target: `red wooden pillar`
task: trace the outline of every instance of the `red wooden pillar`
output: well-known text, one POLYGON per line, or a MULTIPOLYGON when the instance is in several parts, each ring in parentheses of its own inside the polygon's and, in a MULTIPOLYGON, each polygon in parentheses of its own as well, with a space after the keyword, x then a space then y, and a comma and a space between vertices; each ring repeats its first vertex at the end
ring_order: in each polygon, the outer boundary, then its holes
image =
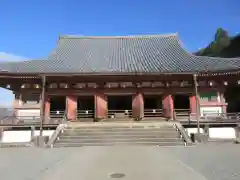
POLYGON ((75 95, 68 95, 66 98, 66 102, 67 108, 66 106, 67 110, 66 108, 67 112, 67 119, 71 121, 75 121, 76 120, 77 112, 77 96, 75 95))
POLYGON ((107 100, 107 96, 105 94, 101 93, 96 93, 94 97, 95 97, 95 117, 98 119, 103 119, 107 118, 108 114, 107 100))
POLYGON ((197 113, 196 99, 196 95, 191 95, 189 98, 190 104, 190 108, 191 112, 193 115, 197 113))
POLYGON ((171 94, 167 94, 163 95, 162 103, 163 105, 163 109, 164 117, 171 119, 173 119, 174 113, 174 107, 173 98, 171 94))
POLYGON ((144 117, 144 99, 142 93, 138 93, 134 95, 133 94, 132 101, 132 117, 136 119, 140 119, 144 117))
POLYGON ((45 117, 44 121, 46 121, 43 123, 49 123, 50 117, 50 97, 48 96, 45 97, 44 113, 45 117))

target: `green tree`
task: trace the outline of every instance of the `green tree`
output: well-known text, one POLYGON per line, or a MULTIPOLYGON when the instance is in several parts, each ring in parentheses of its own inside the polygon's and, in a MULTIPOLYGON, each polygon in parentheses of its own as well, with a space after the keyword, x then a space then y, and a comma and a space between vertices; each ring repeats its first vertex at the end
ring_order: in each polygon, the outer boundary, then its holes
POLYGON ((228 32, 222 28, 218 28, 214 36, 214 40, 205 48, 200 50, 200 51, 196 53, 196 55, 205 56, 219 56, 221 51, 228 46, 229 46, 231 40, 229 36, 228 37, 228 32))
POLYGON ((210 48, 212 53, 210 53, 214 56, 218 56, 221 51, 228 46, 229 46, 230 42, 230 37, 229 39, 228 33, 227 31, 221 28, 218 28, 215 34, 213 43, 212 43, 210 48))

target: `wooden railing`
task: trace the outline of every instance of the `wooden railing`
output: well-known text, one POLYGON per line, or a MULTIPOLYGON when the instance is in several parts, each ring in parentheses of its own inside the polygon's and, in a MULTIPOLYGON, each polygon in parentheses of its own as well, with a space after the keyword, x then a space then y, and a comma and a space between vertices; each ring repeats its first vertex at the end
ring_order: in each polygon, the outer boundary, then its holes
POLYGON ((108 118, 131 118, 132 116, 132 110, 108 110, 108 118))
POLYGON ((95 113, 94 110, 77 110, 77 119, 86 118, 94 118, 95 113))
MULTIPOLYGON (((10 127, 15 126, 26 126, 31 127, 29 126, 34 125, 39 126, 41 122, 40 120, 41 120, 40 116, 10 116, 0 117, 0 126, 10 127)), ((199 117, 199 122, 202 123, 239 123, 240 125, 240 112, 238 113, 206 113, 199 117)), ((51 113, 49 118, 45 119, 45 122, 42 124, 46 126, 51 126, 51 125, 55 126, 59 124, 63 123, 67 121, 66 113, 64 112, 59 112, 57 113, 51 113)), ((185 112, 187 113, 175 113, 174 120, 190 124, 196 124, 197 122, 197 117, 195 113, 185 112)), ((132 118, 132 110, 109 110, 108 113, 108 117, 109 119, 114 118, 132 118)), ((145 115, 144 117, 146 118, 151 117, 159 117, 163 115, 161 109, 149 110, 145 109, 144 111, 145 115)), ((78 111, 78 117, 85 118, 93 118, 94 115, 92 111, 94 110, 86 112, 78 111)))
MULTIPOLYGON (((10 117, 5 117, 5 118, 0 120, 0 126, 8 127, 12 127, 16 126, 21 127, 40 126, 41 121, 39 120, 42 119, 38 116, 8 116, 10 117)), ((55 126, 64 122, 66 120, 63 118, 61 119, 49 119, 44 122, 43 123, 44 126, 55 126)))
POLYGON ((163 109, 144 109, 144 117, 147 117, 145 118, 150 117, 163 117, 164 113, 163 114, 163 109))
POLYGON ((40 103, 34 104, 26 104, 28 103, 21 104, 15 103, 14 105, 14 109, 40 109, 40 105, 41 107, 40 103))
MULTIPOLYGON (((40 115, 34 116, 25 116, 7 115, 9 116, 1 117, 0 120, 0 126, 7 126, 12 127, 14 126, 27 127, 25 126, 29 127, 33 125, 34 126, 40 126, 41 122, 41 117, 40 115)), ((49 117, 45 117, 44 120, 43 125, 46 126, 55 126, 66 121, 66 113, 63 111, 51 111, 49 117)))
POLYGON ((191 114, 191 110, 189 109, 174 109, 174 116, 179 117, 185 117, 190 115, 191 114))
POLYGON ((60 119, 64 118, 65 114, 66 116, 66 111, 50 111, 50 117, 48 118, 53 119, 60 119))
MULTIPOLYGON (((199 122, 202 123, 227 123, 240 123, 240 113, 205 113, 199 117, 199 122)), ((188 117, 189 118, 182 119, 176 118, 181 122, 186 122, 190 124, 194 124, 198 122, 197 117, 195 113, 191 113, 188 117)))

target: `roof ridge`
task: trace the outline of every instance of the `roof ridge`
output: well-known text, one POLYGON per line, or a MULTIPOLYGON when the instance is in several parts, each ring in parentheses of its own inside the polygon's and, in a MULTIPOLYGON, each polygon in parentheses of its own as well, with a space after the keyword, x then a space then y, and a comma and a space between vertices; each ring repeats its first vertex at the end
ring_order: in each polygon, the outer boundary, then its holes
POLYGON ((134 35, 118 36, 88 36, 72 35, 63 35, 59 36, 59 39, 64 39, 62 38, 71 39, 110 39, 127 38, 144 38, 161 37, 168 37, 177 36, 178 33, 171 33, 167 34, 153 34, 147 35, 149 34, 143 35, 145 34, 141 35, 134 35))

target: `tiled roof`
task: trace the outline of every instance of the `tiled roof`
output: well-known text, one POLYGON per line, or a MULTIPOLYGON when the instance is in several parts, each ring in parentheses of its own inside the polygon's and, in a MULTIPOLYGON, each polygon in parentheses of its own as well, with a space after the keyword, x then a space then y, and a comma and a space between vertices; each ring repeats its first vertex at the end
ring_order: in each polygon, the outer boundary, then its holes
POLYGON ((11 72, 28 73, 107 73, 105 74, 114 73, 166 73, 203 72, 214 71, 235 70, 240 69, 240 58, 217 58, 196 56, 187 52, 183 49, 176 33, 168 35, 139 36, 109 37, 90 37, 68 36, 60 37, 56 48, 46 60, 33 60, 21 62, 9 63, 0 64, 0 71, 2 70, 11 72))

